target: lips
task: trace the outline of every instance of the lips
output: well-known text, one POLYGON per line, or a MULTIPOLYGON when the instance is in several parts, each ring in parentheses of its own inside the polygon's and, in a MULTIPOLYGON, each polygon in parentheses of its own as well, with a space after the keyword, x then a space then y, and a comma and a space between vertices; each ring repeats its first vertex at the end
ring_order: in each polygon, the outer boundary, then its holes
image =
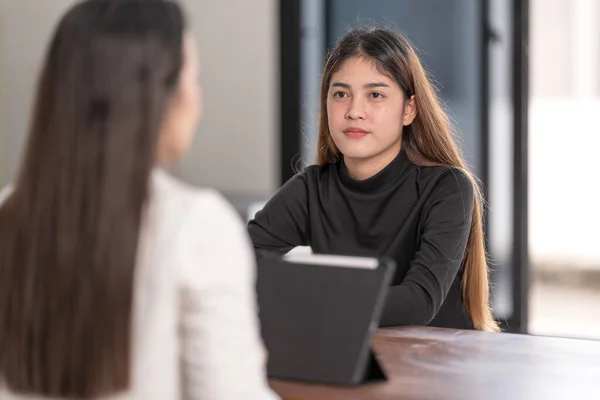
POLYGON ((347 137, 356 139, 364 137, 369 134, 369 132, 361 128, 353 127, 349 127, 351 128, 344 129, 343 132, 347 137))

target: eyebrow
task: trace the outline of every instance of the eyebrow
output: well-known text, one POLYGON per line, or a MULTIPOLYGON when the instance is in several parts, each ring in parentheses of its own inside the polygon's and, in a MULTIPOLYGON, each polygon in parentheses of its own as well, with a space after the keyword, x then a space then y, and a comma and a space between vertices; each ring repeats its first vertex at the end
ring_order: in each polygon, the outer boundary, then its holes
MULTIPOLYGON (((371 83, 365 84, 363 87, 366 89, 372 88, 383 87, 390 87, 389 85, 383 82, 373 82, 371 83)), ((333 87, 341 87, 347 89, 351 89, 351 85, 350 85, 346 83, 338 82, 334 82, 330 85, 333 87)))

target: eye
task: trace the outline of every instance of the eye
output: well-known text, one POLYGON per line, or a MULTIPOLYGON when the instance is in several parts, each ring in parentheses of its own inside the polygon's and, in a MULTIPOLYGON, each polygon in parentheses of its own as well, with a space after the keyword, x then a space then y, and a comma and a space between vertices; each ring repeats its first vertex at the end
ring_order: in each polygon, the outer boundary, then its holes
POLYGON ((335 92, 333 95, 334 98, 345 98, 347 97, 347 93, 342 91, 337 91, 339 92, 335 92))
POLYGON ((374 92, 369 95, 374 99, 380 99, 384 97, 383 94, 382 94, 378 92, 374 92))

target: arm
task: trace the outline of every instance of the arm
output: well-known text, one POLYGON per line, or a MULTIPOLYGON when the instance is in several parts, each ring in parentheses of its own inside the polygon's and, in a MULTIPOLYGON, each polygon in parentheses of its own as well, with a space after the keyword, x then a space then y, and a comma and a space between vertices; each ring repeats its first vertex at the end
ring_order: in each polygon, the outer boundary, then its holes
POLYGON ((181 315, 180 319, 182 340, 181 354, 184 398, 209 400, 250 398, 260 400, 277 398, 268 385, 266 377, 266 357, 260 333, 255 293, 255 271, 254 256, 244 225, 229 205, 217 195, 211 195, 210 202, 204 202, 193 222, 196 229, 187 236, 190 240, 190 247, 193 251, 191 262, 186 262, 181 284, 181 315))
POLYGON ((308 194, 305 174, 298 174, 285 183, 268 202, 262 210, 257 213, 254 219, 249 222, 248 231, 256 250, 276 252, 283 254, 295 247, 308 245, 309 220, 308 215, 308 194))
POLYGON ((12 186, 10 185, 8 185, 0 189, 0 206, 12 192, 12 186))
POLYGON ((474 192, 472 183, 465 174, 457 170, 452 170, 443 174, 438 180, 422 213, 423 229, 420 246, 405 278, 401 284, 390 288, 381 320, 381 326, 404 325, 428 325, 438 312, 462 264, 471 225, 474 202, 474 192))

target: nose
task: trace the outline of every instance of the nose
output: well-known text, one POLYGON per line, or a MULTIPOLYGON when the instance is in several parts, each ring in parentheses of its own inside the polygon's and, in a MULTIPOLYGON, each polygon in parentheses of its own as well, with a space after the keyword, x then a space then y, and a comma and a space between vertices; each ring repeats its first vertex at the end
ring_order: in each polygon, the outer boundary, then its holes
POLYGON ((346 118, 350 120, 360 120, 365 118, 365 112, 364 107, 360 98, 356 96, 349 102, 349 106, 346 114, 346 118))

